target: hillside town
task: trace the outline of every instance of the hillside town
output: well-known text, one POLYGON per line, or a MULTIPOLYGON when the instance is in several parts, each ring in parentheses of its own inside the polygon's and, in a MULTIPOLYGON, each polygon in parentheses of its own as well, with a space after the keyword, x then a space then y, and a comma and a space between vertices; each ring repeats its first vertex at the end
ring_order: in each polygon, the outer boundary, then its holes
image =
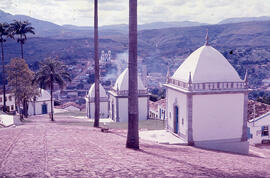
MULTIPOLYGON (((124 25, 99 25, 99 6, 111 2, 99 2, 95 0, 91 2, 93 14, 93 28, 90 36, 84 39, 81 35, 87 35, 90 27, 70 25, 58 25, 29 17, 23 20, 16 15, 6 13, 0 9, 1 78, 0 85, 0 177, 270 177, 270 95, 270 51, 268 45, 262 45, 261 29, 250 32, 248 27, 254 24, 261 27, 270 24, 270 17, 239 18, 225 19, 218 24, 198 23, 185 21, 180 24, 173 22, 154 22, 147 24, 138 24, 137 9, 141 5, 135 0, 129 0, 129 16, 128 27, 124 25), (40 48, 44 43, 54 48, 40 48), (57 27, 54 35, 47 32, 57 27), (44 32, 40 27, 49 28, 44 32), (47 43, 47 39, 51 39, 52 44, 47 43), (253 39, 252 45, 247 36, 253 39)), ((269 34, 265 32, 265 40, 269 39, 269 34)))

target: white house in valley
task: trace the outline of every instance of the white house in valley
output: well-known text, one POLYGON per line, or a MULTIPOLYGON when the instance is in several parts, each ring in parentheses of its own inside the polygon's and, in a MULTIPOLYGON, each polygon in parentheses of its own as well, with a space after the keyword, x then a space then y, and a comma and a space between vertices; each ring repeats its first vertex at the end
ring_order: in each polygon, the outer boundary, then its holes
POLYGON ((166 118, 166 99, 160 99, 160 100, 155 102, 149 101, 149 119, 154 119, 165 120, 166 118))
MULTIPOLYGON (((31 115, 35 115, 48 114, 51 110, 51 100, 50 102, 51 97, 50 93, 47 91, 43 89, 40 89, 40 95, 33 100, 34 101, 29 102, 28 109, 28 114, 31 115)), ((54 100, 53 102, 53 108, 54 106, 54 100)))
MULTIPOLYGON (((88 93, 85 99, 86 99, 86 105, 87 117, 90 118, 94 118, 95 116, 95 84, 93 84, 90 88, 88 93)), ((108 97, 105 90, 101 84, 99 84, 100 98, 100 117, 103 118, 108 118, 108 105, 109 105, 108 101, 108 97)))
POLYGON ((222 54, 214 48, 210 46, 207 43, 195 51, 184 61, 172 76, 168 78, 167 83, 163 85, 166 87, 167 129, 172 132, 179 135, 187 144, 203 148, 209 149, 226 151, 238 153, 247 154, 249 149, 249 145, 247 141, 247 119, 248 97, 248 88, 246 78, 242 81, 237 72, 222 54))
MULTIPOLYGON (((7 111, 10 112, 17 110, 15 108, 15 95, 12 93, 7 93, 6 96, 6 101, 7 111)), ((0 92, 0 109, 4 104, 4 100, 3 93, 0 92)))
MULTIPOLYGON (((128 68, 126 68, 119 76, 116 81, 114 87, 108 92, 109 94, 109 117, 113 120, 117 122, 127 122, 128 120, 128 79, 129 81, 128 72, 128 68)), ((148 116, 149 104, 148 105, 149 98, 147 90, 144 86, 139 76, 138 77, 138 108, 139 120, 147 120, 148 116)))
POLYGON ((253 119, 248 122, 248 135, 249 143, 254 144, 260 144, 266 141, 270 141, 270 135, 269 131, 270 127, 270 112, 268 112, 258 117, 253 119))

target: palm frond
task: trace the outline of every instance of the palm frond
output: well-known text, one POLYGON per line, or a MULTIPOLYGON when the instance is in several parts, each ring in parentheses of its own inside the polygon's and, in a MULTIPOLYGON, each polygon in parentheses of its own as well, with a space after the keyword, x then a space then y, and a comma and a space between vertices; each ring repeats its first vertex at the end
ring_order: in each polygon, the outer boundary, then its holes
POLYGON ((64 65, 59 61, 54 59, 48 58, 49 59, 45 59, 40 65, 40 68, 38 72, 35 75, 34 81, 33 82, 37 83, 44 88, 50 88, 52 82, 52 86, 55 82, 55 84, 59 85, 60 88, 63 88, 65 86, 65 82, 71 81, 71 78, 68 72, 67 71, 67 67, 64 65))

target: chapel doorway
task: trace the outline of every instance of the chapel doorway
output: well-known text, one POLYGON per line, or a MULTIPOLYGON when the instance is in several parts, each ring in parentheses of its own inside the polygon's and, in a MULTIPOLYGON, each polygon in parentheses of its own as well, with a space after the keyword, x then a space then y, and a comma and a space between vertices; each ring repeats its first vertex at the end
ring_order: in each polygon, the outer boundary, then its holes
POLYGON ((174 106, 174 133, 176 133, 177 134, 179 130, 179 118, 178 120, 179 116, 179 111, 178 106, 174 106))
POLYGON ((48 112, 47 108, 47 104, 42 104, 42 114, 47 114, 48 112))
POLYGON ((114 103, 112 101, 112 120, 114 120, 114 103))

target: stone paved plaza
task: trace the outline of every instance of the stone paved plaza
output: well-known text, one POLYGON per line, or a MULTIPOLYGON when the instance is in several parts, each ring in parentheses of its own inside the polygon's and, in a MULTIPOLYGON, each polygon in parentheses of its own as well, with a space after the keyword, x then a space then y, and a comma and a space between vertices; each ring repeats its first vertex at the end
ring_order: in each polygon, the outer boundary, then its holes
POLYGON ((47 117, 32 117, 22 125, 14 128, 8 128, 0 129, 0 177, 270 177, 270 152, 269 148, 256 148, 252 147, 252 153, 257 153, 253 155, 241 155, 212 151, 181 145, 164 145, 141 140, 141 150, 137 151, 125 148, 126 134, 126 130, 112 130, 108 133, 103 133, 98 129, 88 126, 89 122, 85 120, 68 117, 58 116, 53 124, 47 117))

